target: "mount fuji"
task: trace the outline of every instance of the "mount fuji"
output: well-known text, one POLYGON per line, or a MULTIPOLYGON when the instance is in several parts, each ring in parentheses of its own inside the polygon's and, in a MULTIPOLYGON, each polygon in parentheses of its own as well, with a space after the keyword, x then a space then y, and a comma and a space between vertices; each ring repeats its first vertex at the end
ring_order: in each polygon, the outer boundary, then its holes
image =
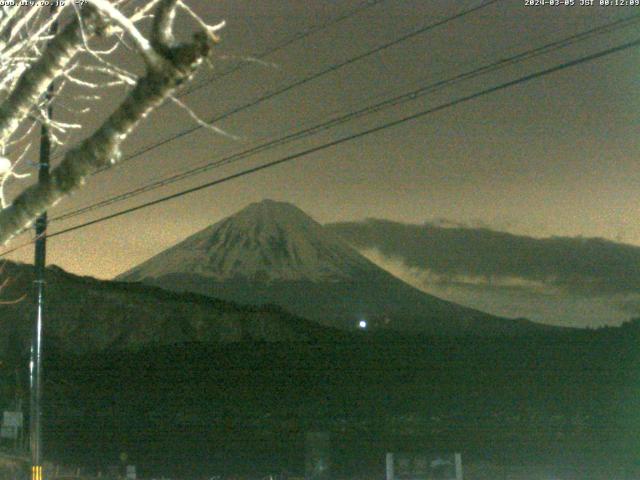
POLYGON ((187 291, 247 304, 276 304, 295 314, 328 326, 346 329, 362 327, 446 335, 473 334, 484 335, 533 333, 550 328, 522 319, 504 319, 442 300, 415 289, 368 260, 343 240, 330 232, 298 208, 288 203, 265 200, 250 205, 237 213, 210 226, 119 276, 118 280, 144 283, 175 291, 187 291))

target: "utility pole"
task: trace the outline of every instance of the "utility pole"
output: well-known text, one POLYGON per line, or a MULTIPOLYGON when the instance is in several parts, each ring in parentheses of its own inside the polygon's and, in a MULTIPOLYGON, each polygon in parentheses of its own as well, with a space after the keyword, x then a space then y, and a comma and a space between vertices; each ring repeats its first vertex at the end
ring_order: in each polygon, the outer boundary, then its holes
MULTIPOLYGON (((36 319, 33 327, 30 361, 30 429, 31 480, 43 480, 42 449, 42 429, 41 425, 42 411, 42 349, 45 296, 46 237, 47 223, 47 212, 45 211, 36 219, 35 228, 36 241, 35 246, 35 283, 37 304, 36 309, 36 319)), ((40 140, 38 182, 42 184, 48 184, 50 177, 50 166, 51 140, 49 126, 46 121, 41 125, 40 140)), ((53 81, 49 86, 45 96, 47 120, 52 118, 52 101, 54 93, 53 81)), ((50 31, 54 36, 58 27, 57 21, 52 24, 50 31)), ((51 9, 51 14, 55 14, 56 7, 53 2, 51 9)))
MULTIPOLYGON (((32 474, 32 480, 42 480, 42 442, 41 419, 42 379, 42 343, 45 297, 46 234, 47 224, 47 213, 43 212, 36 220, 35 229, 36 236, 35 257, 36 317, 32 335, 30 367, 30 443, 32 474)), ((41 128, 39 169, 38 182, 42 184, 49 182, 50 140, 48 126, 43 124, 41 128)), ((48 107, 48 116, 51 117, 51 107, 48 107)), ((47 102, 49 99, 49 94, 47 94, 47 102)))

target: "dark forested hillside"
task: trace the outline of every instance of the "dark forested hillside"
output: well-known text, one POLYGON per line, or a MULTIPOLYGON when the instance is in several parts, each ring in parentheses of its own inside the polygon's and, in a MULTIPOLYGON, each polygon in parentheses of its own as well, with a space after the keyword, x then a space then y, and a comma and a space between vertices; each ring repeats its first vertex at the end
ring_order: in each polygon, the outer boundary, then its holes
POLYGON ((222 470, 264 472, 301 464, 303 433, 314 429, 332 432, 337 470, 376 468, 388 449, 423 447, 430 450, 462 450, 467 458, 495 459, 507 462, 635 462, 637 454, 640 411, 638 403, 640 330, 638 322, 615 328, 549 337, 474 339, 454 339, 368 335, 330 341, 287 343, 244 342, 222 346, 187 344, 147 349, 134 353, 49 358, 46 408, 47 436, 51 453, 78 462, 99 450, 106 461, 124 450, 153 473, 170 467, 184 473, 203 473, 222 470))

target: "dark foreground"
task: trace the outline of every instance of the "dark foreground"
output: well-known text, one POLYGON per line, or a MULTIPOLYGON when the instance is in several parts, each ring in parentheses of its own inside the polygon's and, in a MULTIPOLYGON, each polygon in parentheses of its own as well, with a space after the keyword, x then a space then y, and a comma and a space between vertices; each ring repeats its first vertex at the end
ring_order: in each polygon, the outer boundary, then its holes
POLYGON ((320 342, 263 343, 249 342, 221 346, 187 344, 141 350, 134 353, 114 353, 76 357, 49 355, 46 362, 48 380, 45 393, 45 449, 47 458, 58 463, 83 467, 86 472, 108 472, 124 452, 142 477, 207 478, 212 476, 257 478, 272 474, 302 475, 304 468, 304 437, 309 430, 330 432, 333 478, 384 478, 384 454, 389 451, 462 451, 467 479, 593 478, 597 479, 638 478, 640 425, 639 372, 640 327, 637 322, 618 328, 543 337, 478 339, 397 337, 378 333, 320 342))

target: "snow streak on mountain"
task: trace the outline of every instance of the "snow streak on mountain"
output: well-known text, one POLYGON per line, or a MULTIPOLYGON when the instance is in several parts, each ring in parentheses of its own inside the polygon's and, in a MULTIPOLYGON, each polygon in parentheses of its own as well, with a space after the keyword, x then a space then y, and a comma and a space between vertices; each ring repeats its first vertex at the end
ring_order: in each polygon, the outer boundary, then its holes
POLYGON ((298 315, 332 327, 351 329, 365 324, 369 327, 436 334, 511 334, 546 329, 525 320, 510 320, 500 318, 433 297, 410 286, 368 260, 343 240, 331 233, 298 208, 288 203, 265 200, 250 205, 239 212, 199 232, 120 276, 120 280, 142 282, 177 291, 188 291, 246 304, 276 304, 298 315))
POLYGON ((129 280, 141 280, 145 278, 158 278, 164 275, 178 273, 195 274, 218 280, 243 279, 265 281, 277 280, 340 281, 356 279, 378 268, 342 240, 325 231, 322 226, 296 207, 288 203, 266 200, 250 205, 235 215, 227 218, 201 231, 121 276, 129 280))

